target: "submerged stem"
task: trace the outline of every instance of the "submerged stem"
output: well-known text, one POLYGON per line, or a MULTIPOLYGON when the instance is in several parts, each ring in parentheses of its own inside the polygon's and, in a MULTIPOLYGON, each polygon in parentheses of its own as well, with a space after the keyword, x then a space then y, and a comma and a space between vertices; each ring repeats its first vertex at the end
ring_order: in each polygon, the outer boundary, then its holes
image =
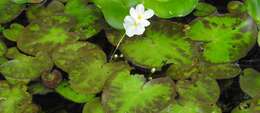
POLYGON ((118 43, 116 47, 111 55, 109 62, 112 60, 114 55, 121 44, 126 34, 124 33, 118 43))

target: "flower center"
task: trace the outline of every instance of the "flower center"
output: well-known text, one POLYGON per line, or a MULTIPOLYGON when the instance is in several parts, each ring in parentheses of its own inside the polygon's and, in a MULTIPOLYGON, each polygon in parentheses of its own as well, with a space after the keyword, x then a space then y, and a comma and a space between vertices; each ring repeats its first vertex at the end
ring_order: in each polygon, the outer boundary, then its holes
POLYGON ((140 20, 144 19, 143 18, 143 16, 142 15, 138 15, 137 19, 140 20))

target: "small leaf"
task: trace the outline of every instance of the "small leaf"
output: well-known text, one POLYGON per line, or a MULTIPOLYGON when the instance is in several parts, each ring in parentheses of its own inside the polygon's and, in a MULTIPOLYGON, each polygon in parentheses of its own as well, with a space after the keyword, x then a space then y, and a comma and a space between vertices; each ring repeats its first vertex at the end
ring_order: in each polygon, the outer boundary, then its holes
POLYGON ((64 81, 60 83, 56 89, 55 87, 55 91, 62 96, 67 99, 77 103, 85 103, 91 100, 96 96, 94 95, 89 95, 81 94, 76 92, 72 89, 67 81, 64 81))
POLYGON ((233 109, 231 113, 259 113, 260 111, 259 106, 260 108, 259 103, 260 105, 259 101, 260 102, 259 96, 257 97, 256 97, 252 99, 245 101, 241 103, 236 107, 233 109))
POLYGON ((259 93, 260 95, 260 73, 253 69, 247 68, 249 69, 245 69, 243 73, 244 74, 240 76, 240 86, 243 91, 252 97, 254 97, 258 95, 259 93))
POLYGON ((0 56, 4 56, 7 51, 7 47, 6 47, 5 43, 0 40, 0 56))
POLYGON ((101 100, 98 98, 93 100, 92 101, 85 104, 83 110, 83 112, 81 113, 105 113, 105 112, 102 105, 101 104, 101 100))
POLYGON ((20 37, 24 28, 24 26, 16 23, 15 23, 11 24, 11 25, 9 29, 5 29, 3 32, 3 34, 5 37, 6 38, 11 41, 16 41, 18 37, 19 38, 20 37))
POLYGON ((173 98, 175 94, 174 85, 172 80, 168 78, 162 78, 154 79, 148 82, 147 83, 143 75, 130 75, 130 71, 121 71, 111 80, 109 82, 108 86, 103 90, 102 99, 102 104, 103 104, 106 111, 106 113, 136 113, 134 112, 143 113, 157 113, 160 111, 169 104, 169 103, 173 98))

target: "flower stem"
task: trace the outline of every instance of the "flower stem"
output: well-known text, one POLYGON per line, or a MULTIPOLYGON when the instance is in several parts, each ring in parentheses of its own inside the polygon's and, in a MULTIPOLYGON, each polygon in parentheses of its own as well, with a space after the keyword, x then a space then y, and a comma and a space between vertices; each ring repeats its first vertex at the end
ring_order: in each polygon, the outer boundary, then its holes
POLYGON ((115 54, 117 50, 120 46, 123 41, 123 39, 124 39, 126 34, 124 33, 118 43, 116 47, 111 55, 109 62, 113 59, 113 57, 115 54))

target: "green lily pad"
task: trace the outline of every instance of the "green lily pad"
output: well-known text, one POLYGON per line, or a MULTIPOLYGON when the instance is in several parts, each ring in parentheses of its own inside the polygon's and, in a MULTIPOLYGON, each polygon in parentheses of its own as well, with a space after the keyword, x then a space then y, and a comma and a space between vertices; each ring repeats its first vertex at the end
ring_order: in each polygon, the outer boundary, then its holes
POLYGON ((94 100, 90 102, 85 104, 83 110, 83 112, 81 113, 105 113, 105 112, 102 105, 101 106, 101 101, 98 97, 97 99, 94 99, 94 100))
POLYGON ((27 56, 23 54, 15 47, 10 47, 12 48, 8 48, 6 53, 5 56, 6 57, 10 59, 12 59, 16 58, 20 56, 27 56))
POLYGON ((106 20, 108 24, 117 29, 123 29, 123 24, 125 16, 127 16, 129 13, 130 7, 131 7, 139 3, 140 3, 141 0, 115 0, 111 1, 105 0, 93 0, 93 1, 96 5, 96 6, 100 8, 103 13, 106 20), (111 6, 112 5, 114 6, 111 6))
POLYGON ((175 65, 171 65, 167 71, 166 70, 166 75, 170 77, 175 80, 181 80, 191 78, 194 76, 201 75, 208 76, 215 79, 227 79, 232 78, 239 75, 241 71, 240 67, 238 65, 229 63, 225 64, 213 64, 201 62, 197 63, 193 63, 193 65, 185 65, 181 66, 175 65))
POLYGON ((216 7, 210 4, 202 2, 200 2, 197 6, 195 12, 193 14, 196 16, 201 17, 208 16, 217 12, 217 11, 216 7))
POLYGON ((126 59, 132 62, 136 65, 143 67, 150 68, 157 68, 159 71, 163 65, 172 63, 176 65, 190 64, 191 65, 192 64, 192 60, 194 56, 193 53, 194 53, 190 41, 186 40, 186 39, 183 32, 182 31, 183 27, 181 24, 173 23, 166 21, 162 21, 164 22, 153 22, 153 25, 147 29, 147 30, 143 36, 131 38, 127 38, 120 46, 120 50, 124 55, 126 59))
POLYGON ((254 97, 258 95, 259 93, 260 95, 260 73, 253 69, 247 68, 249 69, 245 69, 243 73, 240 77, 240 86, 243 91, 248 94, 252 97, 254 97))
POLYGON ((77 32, 81 33, 84 37, 81 38, 83 39, 87 39, 95 35, 99 32, 100 32, 103 25, 102 19, 102 15, 98 8, 93 5, 87 5, 87 3, 83 0, 69 0, 66 5, 65 8, 65 13, 74 17, 75 17, 76 21, 77 21, 76 28, 75 27, 76 31, 77 32))
POLYGON ((178 81, 176 87, 180 99, 191 100, 189 101, 200 102, 206 104, 212 104, 216 103, 220 95, 220 89, 216 80, 212 78, 208 77, 205 77, 203 76, 198 79, 199 80, 191 81, 182 80, 184 81, 178 81))
POLYGON ((178 101, 176 102, 171 104, 159 113, 222 113, 220 108, 215 105, 216 104, 210 105, 206 105, 208 104, 201 103, 194 101, 178 101))
POLYGON ((35 55, 39 52, 53 53, 52 52, 53 50, 62 45, 67 43, 68 42, 72 42, 78 40, 79 38, 77 35, 71 34, 65 29, 63 27, 55 26, 48 27, 46 26, 41 26, 37 24, 32 24, 28 26, 27 26, 23 32, 23 34, 17 41, 17 45, 19 49, 28 54, 35 55))
POLYGON ((231 1, 229 2, 227 7, 229 12, 233 14, 241 14, 246 12, 246 8, 243 2, 239 1, 231 1))
POLYGON ((23 10, 25 6, 26 5, 17 4, 13 2, 10 0, 1 0, 0 3, 0 24, 4 23, 9 22, 18 16, 23 10))
POLYGON ((16 41, 18 37, 19 38, 20 37, 24 29, 24 26, 16 23, 15 23, 11 24, 11 25, 9 29, 5 29, 3 32, 3 34, 5 37, 6 38, 11 41, 16 41))
POLYGON ((44 1, 45 0, 12 0, 13 2, 19 4, 32 3, 40 3, 44 1))
POLYGON ((65 45, 61 46, 54 51, 52 57, 56 65, 63 70, 67 72, 69 72, 74 69, 76 65, 82 64, 90 62, 90 60, 98 60, 101 64, 105 64, 106 62, 106 56, 104 52, 97 46, 93 44, 86 42, 77 42, 73 43, 69 43, 65 45))
POLYGON ((55 87, 55 91, 62 96, 67 99, 77 103, 85 103, 92 100, 95 96, 96 95, 89 95, 81 94, 76 92, 71 88, 69 83, 66 81, 64 81, 60 83, 56 89, 55 87))
POLYGON ((3 113, 38 113, 39 109, 37 106, 32 103, 32 99, 31 95, 27 92, 25 91, 27 90, 25 85, 22 85, 18 84, 14 86, 10 86, 6 81, 0 81, 0 109, 1 107, 0 112, 3 113))
POLYGON ((161 18, 167 18, 178 17, 182 17, 187 15, 193 11, 197 5, 198 4, 198 0, 185 0, 185 2, 181 2, 178 0, 143 0, 143 2, 146 8, 149 8, 154 10, 155 11, 155 15, 161 18))
POLYGON ((250 16, 251 16, 258 22, 256 23, 260 23, 260 9, 259 8, 260 4, 260 0, 246 0, 245 2, 247 9, 248 12, 250 16))
POLYGON ((0 71, 8 81, 9 82, 13 84, 18 84, 15 82, 21 82, 28 83, 28 82, 37 78, 40 77, 41 73, 45 71, 47 71, 51 69, 53 64, 52 63, 51 59, 44 54, 39 53, 36 57, 26 56, 22 56, 16 57, 16 58, 5 63, 0 66, 0 71))
POLYGON ((157 113, 167 106, 174 96, 175 95, 174 84, 172 80, 168 78, 162 78, 154 79, 148 82, 147 83, 143 75, 130 75, 130 71, 121 71, 112 79, 109 82, 107 86, 103 91, 102 98, 102 103, 106 111, 106 113, 137 113, 135 112, 142 113, 157 113))
POLYGON ((257 34, 256 26, 252 19, 248 17, 236 17, 228 15, 223 15, 221 16, 212 16, 201 18, 195 20, 191 23, 190 28, 187 32, 188 37, 195 41, 203 42, 203 49, 204 47, 203 57, 208 61, 212 63, 225 63, 237 61, 239 59, 245 56, 250 49, 254 46, 256 39, 256 32, 257 34))
POLYGON ((7 50, 7 48, 5 44, 5 43, 0 40, 0 56, 6 55, 5 54, 7 50))
POLYGON ((123 70, 129 70, 129 66, 122 62, 112 63, 108 63, 104 64, 102 61, 93 59, 87 63, 83 63, 75 66, 75 68, 69 72, 69 79, 70 79, 69 83, 70 83, 72 88, 76 91, 83 94, 93 94, 101 92, 103 89, 107 80, 111 77, 115 75, 114 74, 123 70))

